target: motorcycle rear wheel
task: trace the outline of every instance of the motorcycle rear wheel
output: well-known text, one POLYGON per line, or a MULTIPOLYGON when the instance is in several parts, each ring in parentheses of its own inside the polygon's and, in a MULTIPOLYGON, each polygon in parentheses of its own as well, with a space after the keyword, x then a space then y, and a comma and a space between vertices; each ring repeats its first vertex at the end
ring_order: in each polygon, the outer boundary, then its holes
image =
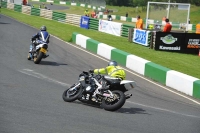
POLYGON ((124 93, 120 91, 116 90, 111 92, 113 93, 114 96, 114 99, 110 98, 106 98, 102 100, 102 108, 103 108, 108 111, 115 111, 119 109, 125 104, 126 98, 124 93))
POLYGON ((78 99, 78 97, 82 92, 83 91, 82 87, 79 87, 75 89, 71 90, 69 90, 75 86, 74 84, 73 86, 72 86, 68 89, 64 91, 62 97, 65 102, 72 102, 78 99))
POLYGON ((34 57, 34 62, 35 64, 39 64, 41 61, 44 55, 44 53, 43 52, 39 52, 37 55, 37 57, 34 57))

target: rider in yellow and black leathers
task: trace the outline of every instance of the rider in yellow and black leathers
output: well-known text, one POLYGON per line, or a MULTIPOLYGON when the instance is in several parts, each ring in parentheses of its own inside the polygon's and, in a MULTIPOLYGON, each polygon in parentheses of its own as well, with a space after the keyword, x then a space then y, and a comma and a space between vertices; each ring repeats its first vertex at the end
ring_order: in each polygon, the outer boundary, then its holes
MULTIPOLYGON (((109 65, 105 68, 90 70, 90 72, 94 72, 96 74, 102 74, 107 75, 111 77, 117 78, 118 81, 120 82, 120 81, 125 79, 126 78, 126 74, 124 70, 119 66, 118 67, 118 63, 115 61, 111 61, 107 64, 109 65)), ((106 85, 105 87, 105 83, 103 83, 102 86, 97 88, 95 92, 97 93, 101 93, 99 92, 103 89, 105 89, 106 85)))
POLYGON ((105 68, 97 69, 94 70, 95 75, 96 74, 105 74, 110 76, 113 77, 119 78, 123 80, 124 78, 125 80, 126 75, 125 71, 119 66, 115 65, 117 66, 113 65, 110 65, 105 68))

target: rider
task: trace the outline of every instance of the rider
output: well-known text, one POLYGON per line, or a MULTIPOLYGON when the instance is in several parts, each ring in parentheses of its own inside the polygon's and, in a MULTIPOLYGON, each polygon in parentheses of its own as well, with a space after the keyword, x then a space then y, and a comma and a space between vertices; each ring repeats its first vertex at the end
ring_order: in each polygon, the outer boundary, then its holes
POLYGON ((49 43, 50 34, 47 32, 47 30, 46 26, 43 25, 42 27, 41 25, 40 32, 36 33, 38 34, 33 35, 31 39, 32 43, 30 46, 30 50, 29 53, 34 52, 36 45, 37 45, 43 42, 48 43, 49 43), (33 44, 33 41, 36 40, 37 42, 33 44))
MULTIPOLYGON (((119 66, 118 67, 118 63, 115 61, 111 61, 107 64, 109 65, 105 68, 90 70, 89 71, 89 72, 97 74, 103 74, 107 75, 111 77, 117 78, 118 81, 120 82, 120 81, 125 79, 126 75, 125 71, 119 66)), ((102 85, 97 88, 94 93, 93 97, 97 96, 96 95, 96 94, 100 94, 100 91, 106 89, 106 85, 104 80, 102 84, 102 85)), ((92 87, 93 89, 93 86, 92 87)))

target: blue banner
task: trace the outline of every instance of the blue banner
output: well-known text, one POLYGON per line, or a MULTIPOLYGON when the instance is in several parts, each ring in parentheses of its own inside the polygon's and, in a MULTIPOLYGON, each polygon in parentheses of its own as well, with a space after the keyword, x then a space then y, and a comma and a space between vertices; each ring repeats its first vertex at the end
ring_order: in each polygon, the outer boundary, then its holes
POLYGON ((133 35, 134 33, 133 38, 133 42, 143 45, 148 46, 149 45, 148 42, 148 35, 150 31, 142 30, 138 29, 134 29, 134 31, 133 35))
POLYGON ((82 28, 89 29, 89 17, 86 16, 82 16, 80 22, 80 27, 82 28))

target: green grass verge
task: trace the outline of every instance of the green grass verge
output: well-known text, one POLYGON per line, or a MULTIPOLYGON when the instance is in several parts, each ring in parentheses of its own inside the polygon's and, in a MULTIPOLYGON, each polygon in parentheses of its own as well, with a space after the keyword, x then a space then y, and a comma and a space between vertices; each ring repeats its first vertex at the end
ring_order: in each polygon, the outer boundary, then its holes
POLYGON ((75 32, 82 34, 100 42, 107 44, 116 48, 124 51, 141 57, 145 59, 161 65, 166 67, 192 76, 200 79, 200 71, 199 67, 200 61, 200 57, 197 55, 183 54, 170 52, 156 51, 140 45, 128 42, 128 39, 123 37, 119 37, 93 30, 88 30, 74 26, 57 22, 52 20, 45 19, 40 17, 27 15, 12 11, 12 10, 5 9, 3 8, 1 13, 5 15, 9 16, 17 20, 25 23, 34 27, 38 29, 42 25, 46 25, 50 33, 62 39, 62 40, 71 42, 72 40, 72 33, 75 32))

